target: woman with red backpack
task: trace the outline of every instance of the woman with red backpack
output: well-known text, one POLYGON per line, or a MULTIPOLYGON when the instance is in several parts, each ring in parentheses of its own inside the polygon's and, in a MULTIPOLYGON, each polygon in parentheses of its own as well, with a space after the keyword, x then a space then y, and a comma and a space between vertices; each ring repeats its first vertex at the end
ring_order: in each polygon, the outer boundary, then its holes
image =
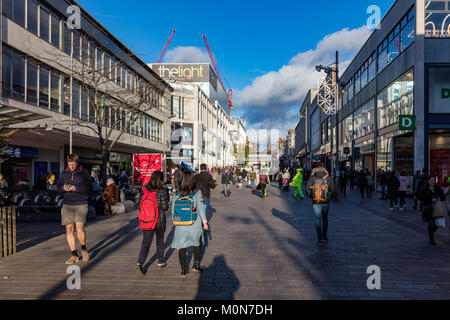
MULTIPOLYGON (((175 228, 174 236, 171 248, 179 250, 179 259, 181 267, 181 277, 186 278, 186 272, 187 248, 194 247, 194 261, 192 270, 200 273, 203 271, 200 267, 200 258, 203 242, 204 244, 204 234, 203 230, 208 230, 208 222, 206 216, 205 207, 202 200, 203 196, 201 190, 197 189, 194 176, 191 172, 187 171, 183 172, 180 194, 175 195, 172 201, 172 209, 175 228), (190 211, 192 216, 196 215, 196 219, 182 225, 174 219, 178 204, 184 200, 191 203, 190 211)), ((180 210, 186 212, 186 207, 180 210)))
POLYGON ((154 234, 156 233, 157 255, 158 262, 157 267, 162 268, 167 265, 164 261, 164 237, 166 226, 166 213, 169 209, 169 192, 164 186, 164 174, 160 171, 155 171, 152 175, 149 184, 143 187, 144 194, 141 203, 139 213, 140 226, 143 231, 143 239, 139 257, 136 265, 136 269, 138 276, 144 276, 143 266, 150 249, 154 234))

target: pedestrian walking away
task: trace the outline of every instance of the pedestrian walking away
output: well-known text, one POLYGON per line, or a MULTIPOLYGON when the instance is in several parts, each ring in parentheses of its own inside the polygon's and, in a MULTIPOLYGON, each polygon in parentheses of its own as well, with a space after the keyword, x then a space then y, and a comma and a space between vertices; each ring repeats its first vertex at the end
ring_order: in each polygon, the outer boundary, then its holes
MULTIPOLYGON (((192 270, 196 272, 202 272, 200 265, 200 260, 202 245, 204 242, 204 234, 203 230, 208 231, 208 223, 204 207, 201 201, 202 197, 202 192, 198 188, 196 191, 195 179, 192 173, 188 172, 183 172, 180 194, 175 195, 172 202, 172 218, 175 225, 175 229, 173 241, 171 247, 179 250, 179 258, 181 269, 181 277, 186 277, 187 269, 186 261, 187 257, 187 248, 194 247, 194 261, 192 270), (186 225, 176 225, 174 218, 174 214, 176 211, 177 201, 187 197, 192 202, 190 209, 191 209, 190 216, 196 211, 197 215, 195 221, 191 221, 192 224, 186 225)), ((182 210, 187 214, 189 213, 185 206, 182 210)))
POLYGON ((318 239, 317 246, 324 246, 328 241, 327 233, 328 231, 328 217, 330 206, 330 201, 335 195, 336 191, 336 187, 332 177, 330 176, 322 163, 318 163, 316 168, 312 172, 306 186, 308 195, 312 198, 313 208, 315 216, 316 230, 318 239))
POLYGON ((391 172, 388 179, 387 184, 387 190, 388 196, 390 203, 390 210, 393 211, 394 209, 394 203, 397 210, 399 209, 398 204, 398 191, 400 186, 400 182, 398 178, 395 176, 395 172, 391 172))
POLYGON ((283 184, 283 191, 288 192, 289 190, 289 186, 291 175, 288 169, 286 169, 282 176, 283 184))
POLYGON ((372 199, 372 196, 374 188, 374 178, 370 172, 367 172, 366 177, 366 185, 367 197, 368 199, 372 199))
POLYGON ((72 256, 66 262, 66 264, 72 264, 77 263, 79 259, 76 247, 76 241, 74 231, 76 230, 77 236, 81 246, 82 257, 83 261, 89 261, 89 256, 86 244, 86 234, 85 227, 88 210, 88 199, 92 188, 91 177, 90 173, 79 164, 79 157, 75 154, 69 154, 67 158, 68 167, 62 171, 58 180, 58 192, 64 193, 63 204, 61 211, 61 224, 66 228, 66 237, 72 256))
POLYGON ((147 257, 155 234, 156 234, 156 240, 157 250, 156 254, 158 261, 157 267, 162 268, 166 266, 166 262, 164 260, 164 236, 166 228, 166 215, 169 208, 169 194, 168 189, 164 187, 164 174, 160 171, 154 171, 151 177, 148 185, 144 186, 143 191, 144 194, 140 205, 139 216, 141 229, 143 233, 143 240, 141 246, 140 252, 136 266, 136 271, 139 276, 143 276, 144 274, 143 266, 147 257), (157 217, 156 223, 150 225, 148 216, 152 217, 157 217))
POLYGON ((423 206, 422 214, 423 218, 423 221, 428 223, 428 232, 430 244, 433 246, 437 245, 434 238, 434 234, 439 228, 436 222, 437 219, 441 218, 445 218, 447 212, 438 212, 437 207, 438 202, 440 201, 445 203, 445 195, 443 191, 436 183, 436 178, 433 176, 429 176, 426 180, 426 185, 424 185, 420 191, 420 198, 422 202, 423 206))
POLYGON ((261 187, 261 198, 265 198, 268 196, 267 191, 267 186, 270 185, 270 180, 267 167, 261 170, 259 177, 259 179, 261 187))
POLYGON ((231 170, 227 169, 226 168, 223 172, 221 180, 221 184, 223 185, 224 189, 224 193, 225 197, 230 197, 231 193, 230 190, 230 186, 232 183, 232 174, 231 170))
POLYGON ((401 171, 399 178, 398 178, 400 183, 399 188, 400 209, 402 211, 404 211, 406 208, 406 200, 405 202, 406 197, 406 193, 410 185, 409 179, 410 178, 406 177, 406 173, 405 171, 401 171))
POLYGON ((297 199, 297 196, 300 195, 300 199, 304 199, 303 188, 303 170, 304 169, 301 168, 297 169, 297 173, 290 185, 296 188, 295 193, 291 196, 295 199, 297 199))
POLYGON ((196 187, 202 191, 203 197, 203 203, 205 207, 205 212, 208 212, 208 209, 210 205, 211 197, 211 189, 215 189, 215 184, 213 179, 211 175, 207 172, 207 168, 206 164, 201 164, 200 167, 201 172, 199 174, 195 175, 196 187))

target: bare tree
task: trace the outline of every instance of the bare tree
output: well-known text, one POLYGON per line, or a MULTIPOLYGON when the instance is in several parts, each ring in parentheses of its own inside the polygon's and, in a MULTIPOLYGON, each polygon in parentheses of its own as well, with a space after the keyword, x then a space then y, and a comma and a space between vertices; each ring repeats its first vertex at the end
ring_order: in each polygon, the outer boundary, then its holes
MULTIPOLYGON (((78 31, 73 32, 73 44, 70 56, 63 52, 49 51, 46 55, 48 59, 57 64, 59 69, 65 73, 63 84, 64 88, 63 103, 72 104, 73 125, 90 130, 97 137, 102 157, 102 177, 106 178, 106 166, 113 148, 125 133, 134 133, 138 135, 142 134, 142 120, 147 112, 155 108, 166 114, 165 105, 165 87, 159 79, 151 81, 130 72, 131 68, 125 68, 126 62, 136 57, 131 53, 118 59, 97 48, 96 44, 85 36, 79 36, 78 31)), ((102 179, 104 185, 106 179, 102 179)))

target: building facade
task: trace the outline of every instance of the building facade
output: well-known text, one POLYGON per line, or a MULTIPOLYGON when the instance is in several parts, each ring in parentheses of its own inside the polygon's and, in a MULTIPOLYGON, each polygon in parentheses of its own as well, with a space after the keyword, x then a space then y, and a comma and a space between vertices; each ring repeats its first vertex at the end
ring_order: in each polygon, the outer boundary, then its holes
POLYGON ((405 171, 411 177, 416 169, 429 168, 431 173, 437 176, 440 184, 450 175, 449 166, 450 132, 450 3, 446 1, 404 0, 396 1, 383 19, 379 27, 372 34, 340 78, 340 87, 341 91, 337 116, 324 116, 323 112, 313 110, 309 117, 311 141, 310 145, 312 157, 324 157, 327 153, 333 155, 337 161, 335 167, 359 170, 368 169, 374 176, 379 169, 398 172, 405 171))
POLYGON ((165 96, 173 89, 90 15, 71 0, 1 0, 1 63, 2 91, 1 110, 12 118, 16 115, 24 115, 31 119, 40 119, 23 123, 11 122, 2 128, 18 130, 12 136, 7 154, 8 158, 1 168, 11 187, 26 179, 33 185, 45 178, 48 172, 58 172, 64 169, 66 155, 71 151, 78 154, 83 165, 88 168, 100 167, 102 160, 99 138, 95 131, 99 113, 104 119, 104 131, 112 128, 108 143, 117 140, 108 160, 108 173, 132 170, 132 153, 157 153, 164 154, 170 150, 170 131, 169 108, 165 96), (146 88, 145 101, 138 102, 145 108, 142 114, 131 113, 131 105, 137 106, 140 88, 146 88), (82 78, 81 70, 85 70, 90 80, 99 78, 99 86, 86 85, 88 78, 82 78), (74 15, 78 22, 75 27, 68 22, 74 15), (104 109, 99 109, 100 104, 93 101, 102 101, 104 109), (134 122, 126 120, 128 116, 138 120, 134 122))

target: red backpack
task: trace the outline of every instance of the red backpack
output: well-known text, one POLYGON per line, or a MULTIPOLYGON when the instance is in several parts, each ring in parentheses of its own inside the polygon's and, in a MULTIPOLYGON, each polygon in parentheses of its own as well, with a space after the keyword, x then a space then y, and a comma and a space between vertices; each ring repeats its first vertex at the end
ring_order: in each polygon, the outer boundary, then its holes
POLYGON ((140 229, 143 230, 149 230, 147 231, 155 230, 157 225, 159 214, 158 206, 156 198, 156 192, 145 192, 142 200, 140 205, 139 214, 140 229))

